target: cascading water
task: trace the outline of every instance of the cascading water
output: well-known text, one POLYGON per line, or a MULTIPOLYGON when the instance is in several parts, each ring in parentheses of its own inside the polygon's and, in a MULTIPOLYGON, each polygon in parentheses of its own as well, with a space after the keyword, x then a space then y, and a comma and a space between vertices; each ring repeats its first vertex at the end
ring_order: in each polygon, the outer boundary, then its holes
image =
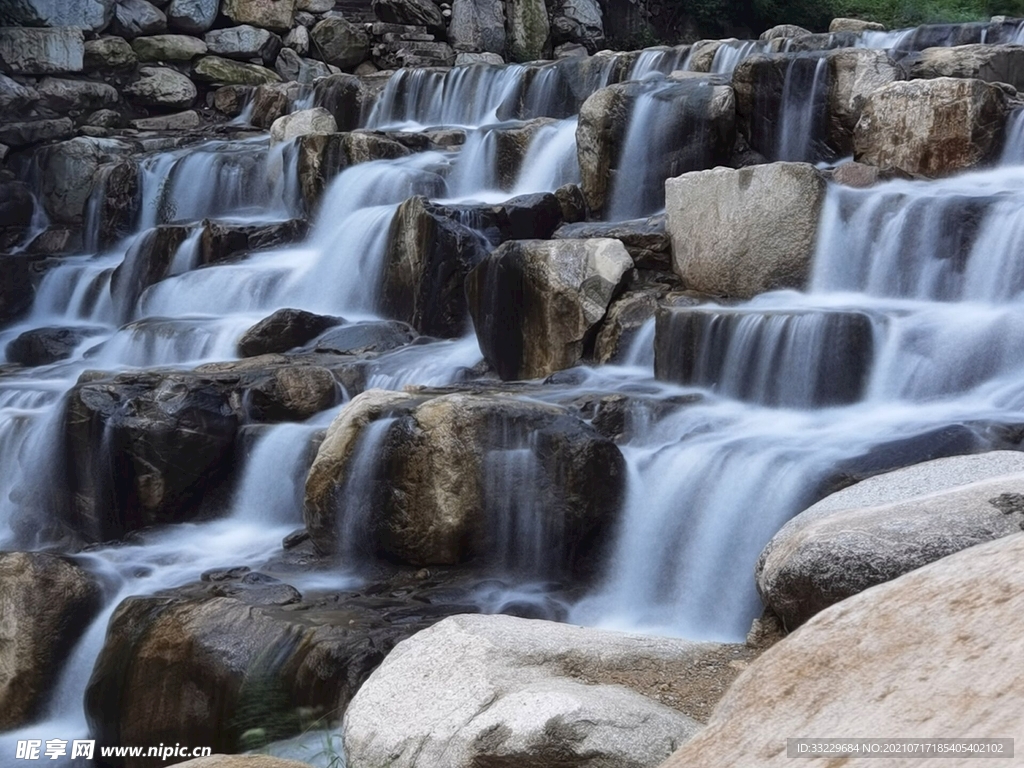
MULTIPOLYGON (((760 607, 751 575, 758 553, 784 522, 820 496, 837 477, 887 468, 884 456, 915 450, 907 441, 948 427, 1024 420, 1024 273, 1015 254, 1024 232, 1024 179, 1018 138, 1008 141, 1003 168, 934 182, 893 181, 868 190, 832 188, 825 202, 811 288, 806 294, 778 291, 741 306, 703 307, 689 318, 698 354, 689 369, 654 379, 655 324, 644 324, 617 365, 581 370, 573 385, 555 380, 529 396, 561 401, 580 394, 617 393, 633 399, 621 446, 629 473, 627 495, 600 583, 575 605, 558 608, 580 622, 705 638, 741 639, 760 607), (855 350, 836 365, 836 348, 855 350)), ((8 372, 0 381, 0 547, 43 547, 37 522, 56 485, 51 452, 60 443, 63 397, 87 369, 115 371, 139 367, 185 367, 237 358, 236 341, 247 328, 279 308, 292 307, 354 319, 376 319, 389 227, 399 204, 410 196, 491 202, 556 188, 580 177, 575 158, 575 117, 565 115, 565 68, 572 64, 401 71, 391 78, 364 125, 374 129, 460 128, 468 134, 462 153, 429 151, 351 166, 332 180, 306 241, 211 265, 201 265, 199 224, 207 218, 272 224, 301 213, 294 145, 253 138, 219 141, 153 154, 142 161, 142 211, 137 233, 98 252, 65 258, 42 278, 30 314, 0 332, 4 346, 24 331, 61 326, 90 332, 64 361, 8 372), (152 284, 125 282, 155 226, 185 224, 166 272, 152 284), (553 118, 537 125, 514 182, 502 185, 495 174, 496 133, 538 116, 553 118)), ((107 584, 107 606, 78 643, 42 722, 0 737, 5 754, 17 739, 85 734, 81 698, 111 615, 120 599, 189 583, 210 567, 265 562, 280 550, 281 539, 301 524, 302 488, 316 438, 342 408, 336 405, 304 422, 265 426, 239 462, 234 494, 222 519, 151 530, 117 546, 97 545, 78 559, 107 584)), ((686 64, 679 49, 641 53, 630 76, 648 80, 631 117, 610 217, 640 216, 663 206, 658 182, 669 172, 655 164, 657 133, 677 131, 675 96, 704 86, 666 81, 660 75, 686 64)), ((502 568, 536 577, 558 532, 544 526, 543 505, 529 491, 540 468, 529 434, 491 452, 487 504, 502 568)), ((366 388, 440 387, 471 377, 482 356, 474 337, 444 341, 426 340, 370 358, 363 369, 366 388)), ((348 489, 356 502, 343 516, 355 544, 373 491, 374 459, 390 422, 380 418, 364 436, 356 464, 366 468, 348 489)), ((491 585, 481 589, 479 607, 502 611, 515 601, 545 606, 544 587, 527 583, 517 595, 491 585)), ((794 86, 791 133, 805 149, 814 135, 815 98, 794 86)), ((622 74, 615 56, 603 56, 578 84, 573 103, 622 74)), ((298 589, 346 589, 358 582, 350 570, 288 576, 298 589)), ((719 47, 712 70, 724 74, 768 44, 736 41, 719 47)), ((914 43, 906 32, 863 34, 862 45, 893 48, 914 43)), ((811 94, 821 83, 821 58, 793 58, 812 63, 811 94)))
POLYGON ((822 142, 827 111, 828 85, 828 61, 823 55, 810 58, 796 55, 789 63, 785 77, 776 138, 776 152, 772 159, 784 161, 815 162, 820 159, 821 151, 816 145, 822 142))

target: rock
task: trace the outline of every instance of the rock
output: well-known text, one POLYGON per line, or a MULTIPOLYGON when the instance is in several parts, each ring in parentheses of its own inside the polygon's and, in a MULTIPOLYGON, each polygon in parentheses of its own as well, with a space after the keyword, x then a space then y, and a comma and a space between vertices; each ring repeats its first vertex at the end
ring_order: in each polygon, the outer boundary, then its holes
POLYGON ((837 184, 856 188, 868 188, 880 182, 883 178, 881 172, 873 166, 850 161, 841 164, 832 171, 831 180, 837 184))
POLYGON ((909 69, 909 79, 943 77, 972 78, 995 83, 1007 83, 1019 90, 1024 90, 1024 46, 1014 45, 973 44, 946 48, 928 48, 912 59, 909 69))
POLYGON ((488 256, 469 275, 466 292, 477 336, 485 358, 504 380, 539 378, 578 364, 586 353, 591 333, 601 320, 613 296, 620 290, 624 278, 634 265, 620 241, 608 239, 589 240, 515 241, 506 243, 488 256))
POLYGON ((200 501, 228 477, 234 462, 234 442, 239 420, 228 390, 194 374, 163 374, 143 371, 77 384, 70 393, 64 417, 64 434, 68 455, 68 525, 87 541, 100 542, 120 538, 130 531, 152 525, 181 522, 197 516, 200 501))
POLYGON ((296 10, 314 14, 325 13, 333 10, 335 5, 335 0, 296 0, 296 10))
POLYGON ((94 577, 68 559, 40 552, 0 552, 0 611, 5 619, 0 625, 0 729, 7 731, 30 723, 43 714, 48 697, 77 641, 101 608, 102 592, 94 577))
POLYGON ((652 767, 699 730, 705 705, 694 706, 695 700, 715 701, 752 653, 743 647, 617 633, 556 623, 496 615, 451 617, 399 644, 361 688, 349 706, 344 727, 345 752, 352 764, 369 768, 424 768, 441 765, 451 768, 491 765, 652 767), (657 690, 660 680, 667 691, 657 690))
POLYGON ((343 322, 342 318, 318 315, 301 310, 291 309, 281 309, 248 329, 237 344, 240 357, 250 357, 274 353, 282 353, 306 344, 327 330, 343 322))
POLYGON ((660 296, 658 290, 629 291, 613 301, 609 307, 605 318, 595 339, 593 359, 599 363, 618 362, 625 362, 631 346, 638 333, 655 315, 659 306, 660 296))
POLYGON ((193 110, 188 110, 180 113, 144 118, 131 121, 132 128, 143 131, 186 131, 198 128, 202 124, 199 114, 193 110))
POLYGON ((145 62, 190 61, 197 56, 205 55, 208 49, 207 44, 202 40, 187 35, 175 34, 138 37, 132 42, 132 47, 139 60, 145 62))
POLYGON ((0 182, 0 221, 3 227, 10 227, 20 229, 30 227, 36 206, 36 201, 28 184, 19 181, 0 182))
POLYGON ((337 130, 337 126, 333 116, 326 110, 320 107, 312 109, 295 112, 277 119, 271 126, 271 144, 292 140, 300 136, 320 134, 334 134, 337 130))
POLYGON ((305 347, 306 351, 346 355, 370 352, 381 353, 409 344, 419 336, 409 324, 398 321, 389 320, 346 324, 328 329, 305 347))
POLYGON ((568 42, 555 47, 554 52, 555 59, 578 57, 586 57, 588 54, 588 50, 585 45, 577 43, 568 42))
POLYGON ((134 67, 138 60, 135 51, 129 43, 120 37, 104 37, 99 39, 86 41, 84 45, 84 68, 88 71, 92 71, 104 69, 118 69, 134 67))
POLYGON ((898 82, 882 87, 868 96, 854 134, 855 157, 858 161, 915 176, 940 177, 973 167, 992 158, 998 152, 1009 109, 1005 92, 1000 87, 980 80, 941 77, 936 79, 898 82))
POLYGON ((798 163, 774 163, 735 170, 722 168, 686 174, 666 182, 667 210, 667 228, 672 239, 673 266, 686 288, 713 295, 747 298, 769 290, 802 287, 808 277, 816 237, 818 219, 826 188, 825 176, 811 165, 798 163))
POLYGON ((214 755, 204 758, 198 758, 175 764, 179 768, 308 768, 309 764, 290 760, 262 755, 214 755))
POLYGON ((562 219, 567 223, 577 223, 586 219, 586 200, 579 185, 573 184, 567 184, 557 189, 554 193, 560 205, 562 213, 562 219))
POLYGON ((167 32, 167 20, 165 14, 153 5, 145 0, 117 0, 114 17, 111 26, 111 31, 115 34, 128 40, 140 36, 159 35, 167 32))
POLYGON ((453 49, 446 43, 418 41, 411 42, 398 42, 377 44, 373 48, 374 64, 382 69, 450 67, 455 63, 456 55, 453 49))
POLYGON ((493 53, 476 53, 464 52, 456 54, 455 66, 470 66, 476 64, 494 65, 499 66, 504 65, 505 61, 500 55, 493 53))
MULTIPOLYGON (((374 595, 345 594, 333 599, 303 600, 295 589, 266 574, 243 569, 152 596, 127 598, 115 611, 85 695, 86 713, 96 738, 172 744, 185 739, 222 753, 264 747, 268 742, 288 738, 338 718, 360 685, 397 642, 446 615, 443 605, 432 608, 411 599, 382 599, 374 595), (192 670, 188 678, 177 673, 182 669, 192 670)), ((253 755, 194 761, 203 766, 254 768, 290 768, 291 762, 253 755)), ((143 768, 153 761, 125 762, 125 768, 143 768)))
POLYGON ((298 83, 273 83, 258 86, 253 92, 251 99, 249 121, 254 126, 269 129, 273 122, 290 112, 297 98, 303 93, 298 83))
POLYGON ((197 97, 197 89, 188 77, 170 68, 149 66, 140 68, 138 78, 124 86, 124 93, 141 105, 174 109, 189 108, 197 97))
POLYGON ((213 26, 220 8, 220 0, 171 0, 166 12, 169 26, 172 30, 195 36, 202 35, 213 26))
POLYGON ((766 41, 781 38, 789 38, 812 34, 810 30, 791 24, 781 24, 770 28, 762 33, 759 37, 759 41, 766 41))
POLYGON ((208 55, 198 59, 193 66, 193 72, 196 78, 204 82, 219 86, 230 85, 250 85, 255 86, 282 81, 280 76, 273 71, 259 65, 235 61, 217 56, 208 55))
POLYGON ((210 53, 246 61, 259 57, 266 66, 272 66, 275 61, 282 46, 282 40, 272 32, 248 25, 243 25, 207 32, 204 38, 210 53))
POLYGON ((369 39, 364 31, 342 18, 328 17, 317 24, 311 31, 311 38, 314 44, 314 49, 324 62, 343 69, 355 67, 369 57, 369 39))
POLYGON ((445 20, 438 6, 429 0, 373 0, 372 7, 377 18, 384 22, 395 24, 426 27, 429 32, 444 37, 446 28, 445 20))
POLYGON ((66 28, 77 28, 98 33, 108 25, 113 17, 115 0, 16 0, 5 5, 0 11, 0 26, 8 26, 66 28))
POLYGON ((863 397, 874 358, 874 326, 869 315, 854 311, 764 310, 707 306, 703 307, 665 307, 658 311, 654 344, 656 378, 689 386, 712 388, 723 395, 775 406, 806 408, 855 403, 863 397), (773 349, 772 364, 773 376, 767 378, 758 368, 760 358, 749 351, 773 349), (784 340, 801 333, 807 336, 799 354, 793 355, 784 340))
POLYGON ((284 33, 290 30, 293 25, 293 21, 295 6, 295 0, 222 0, 222 13, 231 19, 237 24, 248 24, 278 32, 284 33))
POLYGON ((85 44, 82 30, 70 27, 46 28, 0 27, 0 70, 18 74, 40 75, 83 71, 85 44))
POLYGON ((869 31, 880 31, 884 32, 886 29, 884 25, 876 22, 850 18, 834 18, 830 24, 828 33, 833 34, 845 32, 859 33, 869 31))
POLYGON ((508 59, 513 62, 526 62, 541 59, 549 45, 548 40, 550 29, 547 9, 543 0, 507 0, 506 5, 506 23, 508 59))
POLYGON ((660 271, 671 271, 671 257, 670 240, 666 230, 665 217, 660 215, 648 218, 622 222, 585 222, 565 224, 558 228, 551 236, 556 239, 576 239, 613 238, 622 242, 637 268, 660 271))
POLYGON ((116 308, 121 316, 121 322, 126 322, 133 316, 136 303, 145 289, 169 276, 172 262, 178 249, 192 233, 190 227, 178 225, 161 225, 148 231, 130 247, 123 260, 113 272, 110 282, 110 292, 116 308))
POLYGON ((595 0, 561 0, 555 7, 555 17, 552 27, 552 37, 557 42, 577 43, 585 47, 581 55, 596 51, 602 46, 605 38, 601 5, 595 0))
POLYGON ((235 117, 241 114, 252 97, 255 90, 253 86, 223 86, 213 91, 213 108, 229 117, 235 117))
POLYGON ((283 47, 273 67, 285 82, 311 82, 315 78, 306 63, 315 64, 322 68, 324 76, 329 74, 328 67, 323 63, 304 59, 292 49, 283 47))
POLYGON ((31 307, 35 294, 32 266, 30 258, 22 255, 4 255, 0 272, 0 319, 5 322, 16 318, 25 312, 31 307))
POLYGON ((362 123, 362 115, 371 108, 375 97, 359 77, 347 74, 335 74, 321 80, 314 85, 314 105, 325 108, 333 115, 341 131, 350 131, 359 128, 362 123))
MULTIPOLYGON (((725 85, 713 85, 696 79, 659 87, 659 101, 672 106, 671 111, 658 113, 658 117, 672 124, 658 129, 666 144, 656 161, 656 168, 649 171, 649 178, 656 182, 690 170, 699 170, 725 164, 735 142, 735 106, 732 88, 725 85)), ((580 111, 577 132, 577 156, 581 171, 581 186, 589 208, 599 212, 610 204, 631 114, 653 85, 631 82, 599 90, 585 101, 580 111)))
POLYGON ((351 401, 331 425, 306 480, 305 523, 318 551, 374 554, 414 565, 442 565, 478 561, 491 566, 551 577, 590 574, 616 516, 624 482, 624 461, 613 444, 564 408, 504 396, 454 394, 423 398, 371 389, 351 401), (355 466, 363 467, 360 447, 372 452, 374 472, 374 498, 365 505, 345 505, 347 478, 355 466), (508 484, 533 489, 527 509, 508 504, 508 484), (526 548, 509 532, 518 526, 525 537, 534 537, 526 548))
POLYGON ((40 149, 37 161, 42 172, 41 197, 48 213, 55 221, 75 225, 81 223, 86 201, 94 186, 94 176, 101 165, 113 162, 132 152, 134 146, 120 141, 79 137, 40 149))
POLYGON ((0 110, 3 110, 5 115, 9 117, 27 113, 30 107, 39 101, 40 96, 36 89, 19 83, 12 79, 0 74, 0 110))
POLYGON ((77 112, 96 109, 117 103, 119 99, 118 91, 108 84, 91 81, 46 77, 40 83, 37 90, 45 106, 58 113, 77 112))
POLYGON ((44 142, 68 138, 75 134, 74 124, 70 118, 36 120, 25 122, 16 122, 0 123, 0 142, 10 147, 18 148, 44 142))
MULTIPOLYGON (((1024 652, 1024 635, 1020 625, 1024 610, 1024 579, 1018 566, 1024 554, 1024 534, 1017 534, 964 550, 850 598, 818 614, 797 631, 771 647, 739 677, 720 702, 707 727, 664 764, 663 768, 739 765, 753 767, 790 765, 785 749, 780 749, 779 734, 843 733, 845 738, 877 738, 879 733, 898 733, 903 738, 933 738, 936 733, 953 733, 969 724, 971 734, 998 734, 1004 738, 1024 739, 1024 727, 1017 713, 1024 697, 1015 662, 1024 652)), ((844 757, 845 768, 869 768, 878 761, 870 758, 844 757)), ((932 768, 948 764, 948 759, 932 756, 914 762, 932 768)))
POLYGON ((960 550, 1021 531, 1024 521, 1024 497, 1019 492, 1024 482, 1024 454, 1013 452, 994 453, 941 459, 873 477, 831 495, 793 518, 771 539, 759 558, 756 575, 761 598, 791 630, 832 604, 960 550))
POLYGON ((233 261, 257 251, 295 243, 305 238, 308 232, 308 223, 302 219, 291 219, 283 222, 248 224, 207 220, 203 222, 203 229, 199 245, 199 263, 205 265, 233 261))
POLYGON ((487 52, 498 55, 504 54, 506 46, 505 19, 504 6, 500 0, 452 0, 452 15, 448 29, 448 38, 455 50, 459 52, 487 52))
POLYGON ((902 72, 885 51, 878 50, 849 48, 835 51, 828 54, 830 80, 829 99, 829 141, 839 156, 849 156, 853 150, 853 135, 866 101, 870 94, 883 86, 903 79, 902 72))
POLYGON ((395 159, 410 154, 408 149, 395 141, 371 134, 357 133, 338 133, 329 135, 313 135, 300 137, 297 143, 299 155, 298 162, 298 172, 301 189, 307 210, 314 211, 328 183, 340 172, 351 165, 378 159, 395 159))
POLYGON ((283 42, 284 46, 292 50, 300 56, 305 56, 309 52, 310 44, 310 37, 309 32, 305 27, 297 26, 286 35, 283 42))
POLYGON ((707 73, 711 72, 717 50, 730 41, 724 40, 699 40, 692 45, 689 56, 690 60, 689 65, 690 71, 707 73))
POLYGON ((260 422, 302 421, 337 404, 342 399, 337 380, 327 368, 310 365, 276 368, 246 389, 249 400, 247 407, 250 416, 260 422))
POLYGON ((80 327, 41 327, 22 333, 7 345, 5 352, 8 361, 27 366, 37 366, 46 365, 69 358, 76 348, 86 339, 95 335, 95 331, 80 327))

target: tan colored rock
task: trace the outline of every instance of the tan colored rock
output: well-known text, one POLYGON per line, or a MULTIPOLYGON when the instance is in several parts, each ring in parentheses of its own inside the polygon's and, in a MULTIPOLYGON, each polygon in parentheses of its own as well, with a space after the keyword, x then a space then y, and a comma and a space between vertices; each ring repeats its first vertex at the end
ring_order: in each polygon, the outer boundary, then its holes
POLYGON ((625 634, 507 616, 464 616, 453 616, 399 644, 356 694, 347 713, 344 732, 345 750, 351 765, 361 768, 468 768, 487 765, 548 766, 612 766, 626 768, 650 767, 697 730, 707 708, 754 653, 745 647, 625 634))
POLYGON ((337 132, 337 125, 333 117, 327 110, 318 107, 289 114, 279 118, 270 126, 271 145, 284 141, 289 141, 301 136, 319 134, 331 134, 337 132))
POLYGON ((868 21, 859 19, 847 18, 834 18, 830 24, 829 29, 830 34, 845 32, 861 33, 867 31, 885 31, 885 26, 877 22, 868 21))
POLYGON ((807 279, 816 238, 818 218, 826 189, 825 175, 807 163, 773 163, 736 170, 723 168, 686 174, 666 182, 667 228, 672 240, 673 269, 682 279, 686 288, 713 295, 746 298, 777 288, 800 288, 807 279))
POLYGON ((706 73, 711 71, 715 55, 720 47, 728 41, 723 40, 701 40, 694 43, 691 48, 690 57, 690 70, 696 72, 702 72, 706 73))
POLYGON ((867 98, 880 87, 904 79, 900 69, 885 50, 843 48, 828 54, 830 80, 829 105, 829 138, 833 146, 844 156, 852 152, 853 134, 867 98))
MULTIPOLYGON (((832 606, 764 653, 738 678, 717 707, 706 728, 667 761, 662 768, 791 767, 794 761, 786 756, 786 737, 887 738, 934 738, 938 735, 980 738, 992 737, 1024 739, 1024 673, 1019 662, 1024 655, 1024 532, 964 550, 832 606)), ((941 768, 967 762, 943 757, 921 757, 912 762, 922 768, 941 768)), ((893 761, 846 756, 841 761, 843 768, 870 768, 893 761)))
POLYGON ((513 240, 502 245, 479 264, 468 276, 466 291, 477 337, 485 357, 504 380, 539 378, 578 364, 583 358, 585 341, 604 317, 611 299, 618 293, 628 272, 633 268, 632 260, 621 242, 610 238, 584 240, 513 240))
POLYGON ((763 601, 792 629, 832 604, 960 550, 1021 531, 1024 521, 1024 454, 1006 451, 971 456, 944 458, 873 477, 831 495, 790 520, 766 545, 756 567, 756 581, 763 601), (1017 474, 1000 474, 1009 469, 1017 474))
POLYGON ((941 177, 977 166, 990 159, 998 152, 1009 109, 1006 93, 998 86, 981 80, 942 77, 934 79, 890 83, 868 96, 854 134, 855 159, 887 170, 893 170, 916 176, 941 177))
POLYGON ((594 564, 587 558, 601 544, 618 509, 625 467, 617 447, 565 408, 506 396, 477 394, 413 395, 371 390, 353 399, 333 422, 306 478, 305 522, 318 551, 357 553, 361 547, 401 562, 417 565, 448 565, 472 561, 516 566, 541 575, 584 573, 594 564), (512 451, 527 451, 543 457, 521 481, 529 484, 534 502, 529 513, 547 529, 534 553, 505 549, 513 544, 499 532, 517 512, 504 506, 508 492, 501 484, 509 469, 500 461, 512 451), (375 470, 358 464, 360 447, 370 450, 374 468, 387 468, 376 477, 374 502, 366 509, 348 506, 347 487, 375 470), (371 433, 380 442, 365 444, 371 433))
POLYGON ((1019 90, 1024 90, 1024 45, 1011 45, 972 44, 952 47, 935 47, 924 50, 913 59, 909 71, 910 78, 922 78, 927 79, 939 77, 973 78, 989 82, 1006 83, 1019 90))
POLYGON ((760 42, 782 38, 789 38, 812 34, 811 31, 797 25, 789 24, 779 24, 763 32, 759 37, 760 42))
POLYGON ((301 191, 308 210, 314 210, 329 182, 344 169, 361 162, 383 159, 394 159, 408 155, 410 151, 400 143, 371 133, 352 133, 316 134, 298 137, 298 172, 301 191))
POLYGON ((70 561, 54 555, 40 553, 0 552, 0 693, 0 732, 26 725, 43 712, 42 708, 75 644, 101 606, 101 590, 95 578, 70 561))

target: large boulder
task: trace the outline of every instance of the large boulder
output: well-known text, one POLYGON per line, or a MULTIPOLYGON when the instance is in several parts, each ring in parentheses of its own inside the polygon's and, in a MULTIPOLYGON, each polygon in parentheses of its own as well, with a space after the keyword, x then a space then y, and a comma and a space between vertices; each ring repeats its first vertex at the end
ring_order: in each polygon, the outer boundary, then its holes
POLYGON ((515 62, 527 62, 542 59, 549 46, 549 37, 550 29, 548 13, 544 0, 507 0, 506 7, 507 48, 509 60, 515 62))
POLYGON ((504 54, 506 46, 505 19, 504 4, 499 0, 454 0, 452 4, 452 14, 448 31, 448 37, 454 49, 460 52, 488 52, 500 55, 504 54))
POLYGON ((69 560, 47 553, 1 552, 0 557, 0 640, 0 731, 7 731, 27 724, 40 715, 49 695, 76 643, 101 607, 102 593, 99 583, 93 576, 69 560))
POLYGON ((198 58, 193 67, 193 73, 196 79, 218 86, 235 85, 244 85, 257 86, 281 81, 281 77, 276 72, 260 65, 236 61, 218 56, 209 55, 198 58))
POLYGON ((138 36, 158 35, 167 32, 167 20, 165 14, 155 6, 145 0, 117 0, 114 17, 111 26, 111 32, 130 41, 138 36))
POLYGON ((118 91, 110 84, 86 80, 76 80, 52 77, 46 77, 38 84, 37 91, 42 105, 59 114, 79 114, 84 111, 100 109, 114 105, 119 101, 118 91))
POLYGON ((993 158, 999 151, 1010 108, 1004 88, 980 80, 942 77, 930 80, 916 80, 892 83, 877 90, 868 96, 854 134, 855 157, 858 161, 915 176, 940 177, 971 168, 993 158))
POLYGON ((852 18, 839 17, 832 20, 829 27, 829 33, 833 34, 845 32, 860 33, 871 31, 879 31, 884 32, 886 28, 883 24, 876 22, 852 18))
POLYGON ((365 133, 337 133, 328 135, 318 134, 303 136, 298 139, 298 171, 301 190, 307 209, 311 211, 315 209, 328 183, 345 168, 358 163, 382 159, 394 159, 406 156, 411 152, 399 143, 377 135, 365 133))
POLYGON ((190 107, 197 96, 196 86, 188 77, 168 67, 141 67, 138 78, 124 86, 124 92, 131 98, 142 105, 172 109, 181 109, 190 107))
MULTIPOLYGON (((937 734, 1024 739, 1024 723, 1018 713, 1024 702, 1024 690, 1017 662, 1024 654, 1024 575, 1019 566, 1024 553, 1024 534, 1020 533, 956 553, 828 608, 768 650, 737 679, 717 707, 707 727, 664 764, 662 768, 700 768, 735 764, 751 768, 792 766, 782 735, 877 739, 884 733, 906 738, 934 739, 937 734)), ((849 755, 841 758, 844 768, 868 768, 879 763, 877 757, 849 755)), ((922 756, 912 762, 925 768, 940 768, 951 763, 947 756, 922 756)))
POLYGON ((816 239, 819 214, 826 191, 826 180, 822 173, 807 163, 773 163, 734 170, 725 168, 689 173, 666 182, 667 225, 672 241, 674 269, 688 288, 712 295, 747 298, 762 292, 780 288, 800 288, 807 280, 816 239))
POLYGON ((133 40, 131 45, 138 59, 143 62, 190 61, 197 56, 205 55, 209 49, 207 45, 203 40, 187 35, 173 34, 144 37, 138 37, 133 40))
POLYGON ((361 78, 348 74, 334 74, 317 81, 314 86, 314 106, 325 108, 333 115, 340 131, 352 131, 363 125, 363 116, 368 113, 374 102, 376 95, 372 89, 365 84, 361 78))
POLYGON ((0 26, 49 27, 72 27, 99 33, 109 24, 114 14, 115 0, 12 0, 0 7, 0 26))
POLYGON ((320 134, 333 134, 337 132, 337 125, 333 117, 327 110, 320 107, 296 112, 280 117, 272 123, 270 132, 272 144, 293 140, 301 136, 320 134))
POLYGON ((723 395, 770 405, 806 408, 855 403, 864 395, 874 359, 875 327, 869 314, 853 311, 765 310, 711 306, 685 307, 667 306, 658 311, 654 344, 656 378, 685 385, 712 388, 723 395))
POLYGON ((220 6, 220 0, 172 0, 166 9, 166 13, 170 29, 191 35, 201 35, 212 27, 217 17, 220 6))
POLYGON ((752 654, 746 647, 623 634, 511 616, 452 616, 400 643, 366 682, 349 705, 344 727, 345 752, 350 765, 366 768, 470 768, 487 765, 642 768, 655 765, 698 731, 707 707, 717 699, 752 654))
POLYGON ((840 156, 847 156, 853 152, 853 134, 867 98, 877 89, 903 78, 902 72, 886 51, 856 48, 845 48, 828 53, 829 76, 828 133, 829 142, 840 156))
POLYGON ((238 343, 239 356, 248 357, 274 353, 282 353, 305 344, 320 335, 326 330, 343 322, 342 318, 320 315, 296 309, 280 309, 247 330, 238 343))
POLYGON ((328 17, 319 22, 311 31, 310 35, 317 53, 325 62, 343 69, 353 69, 369 57, 369 38, 363 30, 340 17, 328 17))
POLYGON ((556 239, 576 239, 613 238, 622 242, 637 268, 647 270, 671 272, 671 248, 670 239, 666 230, 666 220, 664 214, 651 217, 620 222, 580 222, 563 224, 551 236, 556 239))
POLYGON ((965 548, 1022 531, 1024 519, 1024 453, 996 452, 985 454, 939 459, 870 478, 829 496, 790 520, 770 541, 760 556, 756 573, 758 588, 763 600, 791 630, 830 605, 965 548))
POLYGON ((0 142, 8 147, 18 148, 40 143, 69 138, 75 134, 74 124, 71 118, 32 120, 21 122, 14 122, 0 123, 0 142))
POLYGON ((84 65, 85 43, 82 29, 70 27, 48 28, 0 27, 0 70, 13 73, 34 75, 64 73, 81 71, 84 65))
POLYGON ((342 552, 349 558, 372 555, 416 565, 449 565, 472 561, 496 570, 551 578, 592 575, 614 524, 624 484, 624 461, 616 446, 565 408, 507 396, 459 393, 430 397, 370 390, 351 401, 331 425, 306 481, 305 520, 316 548, 323 553, 342 552))
POLYGON ((210 31, 203 37, 210 53, 231 58, 247 61, 257 57, 267 66, 272 66, 275 61, 282 46, 281 38, 268 30, 245 25, 210 31))
POLYGON ((1024 89, 1024 46, 1014 45, 973 44, 960 46, 928 48, 913 57, 909 69, 910 79, 939 77, 973 78, 989 82, 1006 83, 1019 90, 1024 89))
POLYGON ((437 5, 430 0, 373 0, 372 5, 373 10, 378 19, 387 23, 411 26, 427 27, 428 32, 444 37, 446 28, 445 19, 437 5))
POLYGON ((8 361, 28 366, 46 365, 68 358, 83 341, 97 333, 95 330, 82 327, 41 327, 25 331, 6 345, 5 353, 8 361))
POLYGON ((268 29, 277 32, 286 33, 293 26, 295 6, 294 0, 222 0, 222 13, 237 24, 247 24, 268 29))
POLYGON ((253 252, 296 243, 304 239, 308 232, 308 223, 303 219, 292 219, 281 222, 269 223, 252 223, 206 220, 203 224, 203 229, 199 244, 199 264, 206 265, 240 260, 253 252))
MULTIPOLYGON (((303 600, 298 590, 266 574, 239 567, 207 572, 201 582, 151 596, 127 598, 115 610, 85 694, 85 707, 92 733, 104 743, 184 743, 208 746, 218 753, 258 749, 311 728, 335 724, 358 688, 396 643, 448 614, 442 606, 430 606, 412 599, 353 594, 303 600)), ((123 768, 154 768, 167 764, 158 759, 127 758, 123 768)), ((223 763, 250 768, 269 768, 250 756, 223 763)))
MULTIPOLYGON (((661 84, 623 83, 597 91, 584 102, 580 110, 577 131, 577 154, 581 175, 581 186, 588 205, 592 211, 608 210, 616 200, 628 201, 622 207, 655 210, 661 207, 660 193, 645 205, 642 199, 652 187, 658 194, 664 180, 690 171, 714 167, 727 162, 735 141, 735 121, 736 109, 732 87, 700 78, 692 78, 667 86, 661 84), (656 136, 657 148, 645 161, 646 177, 636 178, 636 168, 620 168, 620 163, 630 162, 623 152, 633 114, 642 109, 644 116, 654 124, 650 131, 656 136), (621 176, 623 184, 640 184, 640 190, 617 189, 616 183, 621 176)), ((644 212, 637 210, 630 215, 639 215, 644 212)))
POLYGON ((595 0, 560 0, 555 7, 551 30, 553 43, 576 43, 584 46, 590 53, 598 50, 604 42, 605 36, 601 4, 595 0))
POLYGON ((528 240, 507 242, 489 255, 469 275, 466 291, 476 333, 485 358, 504 380, 538 378, 577 364, 583 359, 611 300, 623 287, 624 279, 634 266, 621 241, 609 239, 575 240, 563 239, 550 241, 528 240))
POLYGON ((398 41, 381 43, 373 47, 373 64, 382 69, 448 67, 455 65, 456 53, 446 42, 415 41, 398 41))
POLYGON ((767 41, 782 38, 789 38, 812 34, 808 29, 792 24, 780 24, 763 31, 759 37, 759 41, 767 41))

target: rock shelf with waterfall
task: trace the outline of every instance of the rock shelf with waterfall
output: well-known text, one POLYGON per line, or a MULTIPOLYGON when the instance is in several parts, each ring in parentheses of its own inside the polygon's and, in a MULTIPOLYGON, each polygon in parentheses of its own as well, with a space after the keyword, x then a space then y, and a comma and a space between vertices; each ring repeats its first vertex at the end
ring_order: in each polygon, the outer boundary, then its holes
POLYGON ((50 765, 143 768, 159 765, 356 768, 782 765, 788 737, 1023 738, 1024 644, 1024 260, 1024 21, 1007 18, 888 31, 873 22, 836 18, 827 33, 782 24, 753 39, 700 40, 633 51, 606 51, 611 23, 639 11, 614 1, 357 0, 21 0, 0 11, 0 554, 0 765, 68 741, 50 765), (172 758, 104 750, 176 745, 172 758), (245 757, 187 763, 195 748, 245 757), (95 755, 73 755, 72 740, 93 740, 95 755))

